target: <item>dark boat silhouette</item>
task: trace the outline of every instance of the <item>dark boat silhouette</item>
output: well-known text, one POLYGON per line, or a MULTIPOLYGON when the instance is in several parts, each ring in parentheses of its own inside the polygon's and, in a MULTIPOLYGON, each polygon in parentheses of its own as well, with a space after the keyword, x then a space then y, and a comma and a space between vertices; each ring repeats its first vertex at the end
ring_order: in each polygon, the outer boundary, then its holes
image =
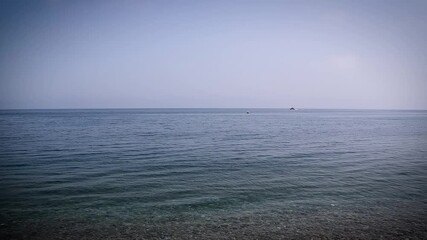
POLYGON ((291 107, 290 110, 295 110, 295 108, 291 107))

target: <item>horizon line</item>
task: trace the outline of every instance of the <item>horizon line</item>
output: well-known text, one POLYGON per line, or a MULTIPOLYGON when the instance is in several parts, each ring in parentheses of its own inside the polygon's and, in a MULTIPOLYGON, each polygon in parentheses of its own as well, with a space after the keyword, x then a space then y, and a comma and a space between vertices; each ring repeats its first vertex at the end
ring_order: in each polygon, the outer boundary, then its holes
POLYGON ((297 110, 374 110, 372 111, 378 110, 401 111, 427 111, 427 109, 415 108, 409 109, 411 108, 402 109, 404 108, 310 108, 302 107, 304 108, 292 107, 102 107, 94 108, 90 107, 88 108, 0 108, 0 111, 17 111, 22 110, 20 111, 35 110, 131 110, 154 109, 274 109, 281 110, 279 109, 288 110, 291 108, 295 108, 297 110))

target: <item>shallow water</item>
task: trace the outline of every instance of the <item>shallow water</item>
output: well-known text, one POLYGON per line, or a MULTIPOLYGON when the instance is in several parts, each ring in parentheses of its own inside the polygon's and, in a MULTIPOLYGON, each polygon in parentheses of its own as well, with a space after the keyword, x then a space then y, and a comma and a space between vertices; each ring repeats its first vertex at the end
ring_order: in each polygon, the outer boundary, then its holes
POLYGON ((288 238, 427 238, 427 111, 321 110, 249 109, 125 109, 119 110, 66 110, 0 111, 0 236, 8 238, 52 239, 65 238, 130 238, 288 238))

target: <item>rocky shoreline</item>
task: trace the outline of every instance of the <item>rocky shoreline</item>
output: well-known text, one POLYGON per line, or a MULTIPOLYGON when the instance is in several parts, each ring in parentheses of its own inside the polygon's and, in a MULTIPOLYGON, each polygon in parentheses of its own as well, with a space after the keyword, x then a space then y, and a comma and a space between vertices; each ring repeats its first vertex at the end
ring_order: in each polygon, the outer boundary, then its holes
POLYGON ((138 221, 111 222, 105 223, 101 222, 60 220, 47 221, 18 222, 0 225, 0 239, 74 239, 78 240, 93 239, 427 239, 427 226, 425 216, 416 219, 392 216, 369 216, 363 217, 357 214, 335 215, 310 215, 290 216, 286 215, 272 216, 261 216, 221 217, 213 219, 186 219, 174 218, 155 221, 146 221, 142 219, 138 221))

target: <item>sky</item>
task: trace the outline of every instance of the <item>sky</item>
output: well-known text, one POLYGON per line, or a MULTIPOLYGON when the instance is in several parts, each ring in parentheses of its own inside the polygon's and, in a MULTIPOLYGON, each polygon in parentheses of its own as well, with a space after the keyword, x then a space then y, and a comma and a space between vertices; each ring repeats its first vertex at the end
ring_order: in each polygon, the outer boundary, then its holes
POLYGON ((87 108, 187 108, 198 107, 239 108, 289 108, 398 109, 427 109, 427 1, 408 0, 308 1, 231 0, 227 1, 141 1, 132 0, 112 1, 39 1, 1 0, 0 5, 0 109, 87 108))

